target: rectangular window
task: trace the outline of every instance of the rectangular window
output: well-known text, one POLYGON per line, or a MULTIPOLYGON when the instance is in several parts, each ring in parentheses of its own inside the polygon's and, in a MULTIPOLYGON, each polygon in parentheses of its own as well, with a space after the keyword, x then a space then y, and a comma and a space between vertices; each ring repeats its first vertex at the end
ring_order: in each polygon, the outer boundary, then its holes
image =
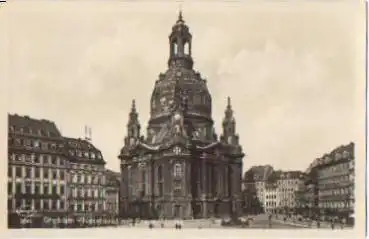
POLYGON ((16 206, 15 204, 16 208, 20 208, 22 204, 22 200, 20 199, 16 199, 15 202, 16 206))
POLYGON ((60 187, 60 194, 63 195, 64 195, 65 191, 65 188, 62 184, 60 187))
POLYGON ((48 144, 43 142, 42 141, 41 146, 42 150, 48 150, 48 144))
POLYGON ((12 199, 8 199, 7 203, 7 207, 8 211, 9 211, 13 209, 12 203, 12 199))
POLYGON ((26 186, 25 184, 25 193, 27 194, 31 194, 32 192, 32 190, 31 185, 27 184, 26 186))
POLYGON ((75 173, 72 177, 72 181, 73 183, 77 183, 78 181, 78 177, 75 173))
POLYGON ((60 173, 60 180, 64 180, 65 178, 65 176, 64 171, 59 171, 60 173))
POLYGON ((34 203, 35 210, 40 210, 41 209, 40 200, 35 200, 34 203))
POLYGON ((43 192, 43 194, 49 194, 49 186, 48 185, 44 185, 43 192))
POLYGON ((47 168, 44 168, 43 171, 43 177, 44 179, 48 179, 49 177, 49 173, 47 168))
POLYGON ((21 183, 16 183, 16 194, 22 194, 22 187, 21 183))
POLYGON ((12 182, 8 182, 8 195, 11 195, 13 192, 13 183, 12 182))
POLYGON ((39 156, 36 156, 35 162, 41 164, 43 164, 43 157, 45 156, 41 155, 37 155, 39 156))
POLYGON ((38 140, 34 140, 33 143, 33 147, 35 148, 39 148, 40 146, 40 142, 38 140))
POLYGON ((30 167, 26 167, 25 169, 26 173, 25 178, 32 178, 32 168, 30 167))
POLYGON ((13 171, 11 166, 9 166, 8 169, 8 177, 10 177, 10 179, 13 175, 13 171))
POLYGON ((38 178, 36 179, 40 178, 40 168, 37 168, 37 166, 34 170, 35 174, 35 178, 38 178))
POLYGON ((24 146, 28 147, 31 146, 31 141, 29 139, 25 139, 24 142, 24 146))
POLYGON ((53 180, 57 179, 57 172, 56 171, 52 171, 52 179, 55 179, 53 180))
POLYGON ((52 208, 50 209, 56 210, 57 208, 57 206, 58 200, 52 200, 52 208))
POLYGON ((22 167, 16 167, 16 177, 22 177, 22 167))
POLYGON ((41 194, 41 190, 40 185, 36 184, 35 185, 35 190, 34 194, 38 195, 41 194))
POLYGON ((43 204, 45 204, 43 206, 45 210, 49 210, 50 206, 49 208, 49 200, 44 200, 43 204))
POLYGON ((60 209, 63 210, 65 209, 65 206, 64 201, 60 201, 60 209))
POLYGON ((54 185, 52 187, 52 195, 57 195, 57 187, 58 186, 54 185))

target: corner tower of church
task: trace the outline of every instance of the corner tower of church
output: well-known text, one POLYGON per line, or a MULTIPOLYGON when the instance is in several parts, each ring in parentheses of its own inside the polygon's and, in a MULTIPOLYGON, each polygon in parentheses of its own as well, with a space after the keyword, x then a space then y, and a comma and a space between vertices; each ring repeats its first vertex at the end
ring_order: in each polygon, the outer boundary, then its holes
POLYGON ((160 73, 155 83, 151 98, 150 118, 148 124, 146 137, 140 136, 140 126, 135 101, 133 101, 125 141, 120 153, 122 179, 121 188, 121 217, 160 218, 181 218, 185 219, 230 216, 236 216, 241 210, 241 187, 243 151, 239 144, 235 126, 235 120, 229 97, 223 122, 223 131, 219 141, 215 131, 212 116, 212 109, 211 96, 207 87, 206 80, 201 77, 200 73, 193 69, 194 63, 192 56, 192 36, 180 12, 169 36, 169 52, 168 67, 165 73, 160 73))

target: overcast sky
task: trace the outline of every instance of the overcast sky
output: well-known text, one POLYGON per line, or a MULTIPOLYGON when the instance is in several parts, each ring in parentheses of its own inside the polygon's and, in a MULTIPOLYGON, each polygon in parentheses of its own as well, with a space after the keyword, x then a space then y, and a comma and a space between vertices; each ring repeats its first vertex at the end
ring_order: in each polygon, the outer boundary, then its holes
MULTIPOLYGON (((363 66, 364 34, 363 8, 359 11, 358 5, 335 6, 325 4, 293 5, 285 3, 232 6, 228 3, 208 5, 182 3, 184 19, 193 35, 193 54, 195 66, 208 81, 208 87, 213 99, 213 115, 218 135, 226 104, 226 97, 231 96, 241 143, 247 156, 244 160, 244 169, 255 165, 270 164, 277 169, 305 170, 311 161, 338 146, 352 141, 356 142, 363 134, 363 103, 364 89, 363 66)), ((166 70, 169 50, 168 36, 177 18, 179 4, 122 4, 95 4, 81 1, 77 3, 60 3, 38 5, 22 4, 22 6, 10 4, 8 36, 9 52, 8 112, 55 121, 64 136, 83 137, 85 124, 92 126, 92 142, 101 150, 109 168, 119 170, 118 153, 123 144, 131 101, 135 97, 142 128, 145 134, 149 114, 150 96, 159 73, 166 70)))

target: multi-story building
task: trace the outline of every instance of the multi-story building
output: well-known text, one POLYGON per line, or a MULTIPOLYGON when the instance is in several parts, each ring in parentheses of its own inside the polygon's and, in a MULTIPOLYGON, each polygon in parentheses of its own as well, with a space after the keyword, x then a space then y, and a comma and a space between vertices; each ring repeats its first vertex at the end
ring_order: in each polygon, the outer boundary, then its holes
MULTIPOLYGON (((243 180, 242 190, 244 203, 243 206, 243 212, 246 214, 256 214, 264 212, 263 198, 264 192, 264 184, 265 180, 264 178, 266 174, 264 173, 264 169, 269 167, 267 166, 254 166, 245 172, 243 180)), ((273 170, 267 170, 267 172, 271 172, 273 170)))
POLYGON ((106 210, 105 191, 106 176, 105 173, 105 162, 101 153, 89 140, 83 139, 65 138, 65 148, 70 163, 68 199, 69 199, 69 212, 74 218, 78 218, 76 221, 80 224, 90 225, 93 226, 99 220, 104 220, 107 216, 106 210))
POLYGON ((106 178, 105 193, 106 193, 105 197, 106 205, 106 209, 107 213, 111 219, 117 219, 119 215, 119 204, 120 196, 119 192, 120 184, 120 180, 121 178, 120 173, 118 173, 108 169, 106 169, 105 176, 106 174, 106 178))
POLYGON ((305 182, 306 178, 305 174, 303 177, 302 175, 302 180, 300 180, 298 184, 298 188, 295 192, 295 195, 296 213, 301 214, 305 211, 305 207, 307 203, 305 196, 306 188, 305 182))
POLYGON ((267 180, 273 172, 273 167, 269 165, 265 165, 263 166, 255 166, 251 167, 247 172, 246 170, 245 176, 243 182, 243 188, 254 188, 255 190, 256 197, 260 203, 261 205, 265 205, 265 188, 267 180))
POLYGON ((341 216, 342 217, 348 217, 354 210, 355 197, 354 196, 354 180, 355 176, 354 171, 354 143, 349 143, 351 144, 341 146, 335 149, 330 153, 325 155, 318 160, 318 164, 316 166, 316 179, 318 190, 318 205, 320 209, 320 214, 341 216))
POLYGON ((160 216, 168 218, 205 218, 219 215, 234 217, 242 212, 242 195, 241 191, 243 150, 239 143, 239 137, 236 132, 236 124, 230 100, 228 101, 223 122, 223 132, 219 140, 214 129, 214 122, 212 118, 212 101, 206 82, 193 67, 192 50, 192 36, 180 13, 169 37, 169 51, 168 68, 164 74, 160 74, 155 84, 150 103, 151 107, 146 139, 141 135, 136 108, 133 104, 127 127, 128 134, 120 154, 122 179, 121 190, 123 207, 121 213, 129 214, 128 209, 138 209, 140 216, 160 216))
POLYGON ((8 115, 8 175, 8 224, 9 228, 16 227, 33 227, 50 226, 46 225, 49 220, 43 220, 42 217, 52 219, 62 218, 66 216, 68 207, 67 194, 68 161, 64 154, 64 146, 62 137, 54 122, 42 119, 43 120, 34 119, 27 116, 11 115, 8 115), (26 220, 26 215, 32 217, 26 220))
MULTIPOLYGON (((33 119, 27 116, 8 115, 9 127, 8 140, 8 228, 21 227, 58 227, 71 226, 79 223, 92 226, 104 224, 109 215, 106 209, 105 162, 100 151, 89 140, 63 137, 53 121, 33 119)), ((115 201, 118 200, 115 192, 115 201)))
POLYGON ((279 201, 278 188, 276 183, 274 182, 270 182, 272 183, 266 183, 265 186, 265 195, 264 204, 265 212, 271 214, 277 213, 277 209, 279 201))
POLYGON ((290 212, 295 210, 297 206, 296 203, 296 193, 299 189, 299 187, 300 183, 304 181, 304 176, 302 172, 298 171, 283 171, 285 172, 280 172, 278 176, 277 182, 278 205, 277 205, 280 210, 290 211, 290 212))
POLYGON ((317 159, 312 162, 309 167, 305 172, 306 177, 304 182, 305 190, 302 194, 303 194, 303 198, 302 200, 304 205, 303 206, 304 210, 303 211, 304 216, 312 217, 316 216, 319 212, 318 201, 318 195, 317 178, 316 174, 317 172, 316 167, 317 163, 317 159))

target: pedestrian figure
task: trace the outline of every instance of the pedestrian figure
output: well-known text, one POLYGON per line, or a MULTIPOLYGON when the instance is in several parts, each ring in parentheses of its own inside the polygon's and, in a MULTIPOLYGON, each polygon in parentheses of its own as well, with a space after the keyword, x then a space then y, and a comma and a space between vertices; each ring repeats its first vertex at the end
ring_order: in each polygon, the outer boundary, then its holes
POLYGON ((334 224, 334 220, 332 218, 331 222, 331 226, 332 230, 334 229, 335 225, 334 224))
POLYGON ((341 229, 343 229, 345 225, 346 221, 346 219, 344 218, 342 218, 341 223, 341 229))
POLYGON ((318 219, 317 224, 317 228, 320 228, 320 221, 318 219))

